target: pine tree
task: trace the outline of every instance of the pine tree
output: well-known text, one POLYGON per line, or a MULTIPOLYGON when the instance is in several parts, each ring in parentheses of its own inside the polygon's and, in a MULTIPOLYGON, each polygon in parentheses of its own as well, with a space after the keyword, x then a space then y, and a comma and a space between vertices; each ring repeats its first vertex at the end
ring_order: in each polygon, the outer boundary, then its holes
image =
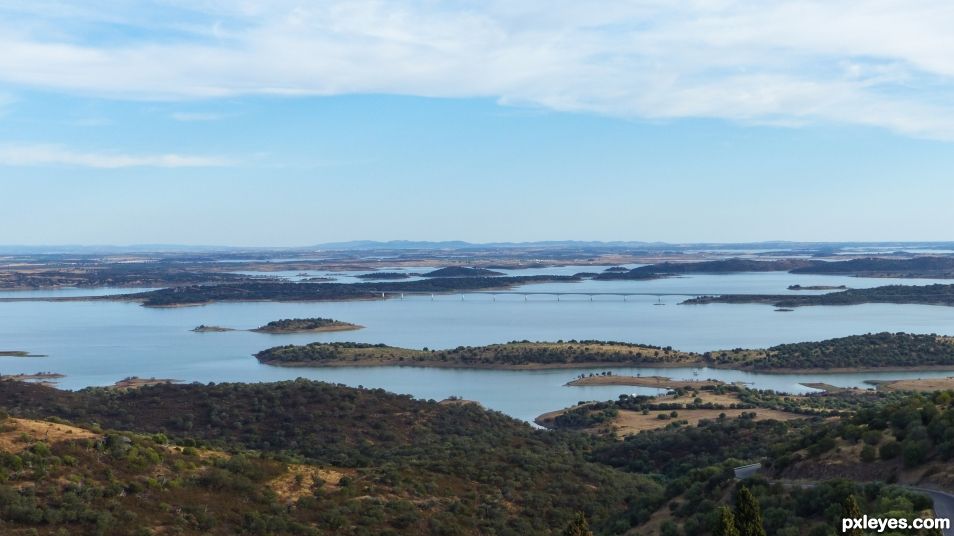
MULTIPOLYGON (((857 501, 853 495, 849 494, 842 503, 842 519, 857 519, 862 517, 862 513, 857 501)), ((859 528, 851 528, 842 533, 851 536, 863 536, 863 531, 859 528)))
POLYGON ((735 525, 738 530, 739 536, 767 536, 763 523, 761 509, 757 500, 747 487, 741 485, 736 496, 736 504, 734 516, 735 520, 735 525))
POLYGON ((585 515, 581 512, 578 512, 574 518, 565 529, 563 532, 563 536, 594 536, 588 525, 585 515))
POLYGON ((735 525, 735 519, 731 509, 726 506, 721 506, 718 511, 718 518, 715 526, 713 530, 713 536, 739 536, 739 532, 735 525))

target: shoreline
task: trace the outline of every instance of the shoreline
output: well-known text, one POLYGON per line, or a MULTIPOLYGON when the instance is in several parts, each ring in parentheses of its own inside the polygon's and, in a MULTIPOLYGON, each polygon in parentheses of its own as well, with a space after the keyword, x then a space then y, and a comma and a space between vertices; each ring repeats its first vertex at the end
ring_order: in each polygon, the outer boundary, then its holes
MULTIPOLYGON (((954 371, 954 365, 935 365, 908 367, 895 366, 889 367, 869 367, 785 369, 758 369, 709 364, 702 362, 662 363, 629 363, 607 362, 573 363, 533 363, 517 365, 510 365, 494 363, 477 364, 430 361, 398 360, 343 360, 320 362, 299 361, 295 362, 286 362, 258 360, 262 365, 290 368, 332 368, 355 367, 387 367, 392 366, 426 368, 490 370, 565 370, 569 369, 588 370, 595 368, 606 369, 636 368, 643 369, 674 369, 678 368, 731 370, 751 373, 785 375, 812 374, 842 374, 892 372, 935 372, 954 371)), ((599 378, 631 378, 628 376, 607 376, 599 378)), ((627 385, 609 382, 602 385, 627 385)), ((694 380, 700 384, 704 380, 694 380)))
POLYGON ((339 325, 324 326, 310 329, 287 329, 289 330, 279 329, 271 330, 259 328, 244 330, 250 332, 272 334, 278 335, 285 334, 314 333, 328 332, 349 331, 364 329, 366 326, 355 324, 343 323, 339 325))
POLYGON ((595 375, 582 378, 578 378, 563 385, 568 386, 589 386, 610 385, 633 386, 667 389, 694 388, 702 388, 726 385, 724 381, 712 380, 674 380, 670 378, 661 376, 635 376, 595 375))
POLYGON ((289 362, 258 360, 262 365, 291 368, 332 368, 355 367, 387 367, 392 366, 426 368, 461 369, 490 370, 560 370, 571 369, 588 370, 594 368, 694 368, 683 363, 645 364, 620 364, 615 362, 605 363, 596 362, 588 363, 532 363, 516 365, 512 365, 493 363, 477 364, 436 361, 416 361, 410 360, 361 360, 357 361, 341 360, 321 362, 320 363, 307 361, 289 362))

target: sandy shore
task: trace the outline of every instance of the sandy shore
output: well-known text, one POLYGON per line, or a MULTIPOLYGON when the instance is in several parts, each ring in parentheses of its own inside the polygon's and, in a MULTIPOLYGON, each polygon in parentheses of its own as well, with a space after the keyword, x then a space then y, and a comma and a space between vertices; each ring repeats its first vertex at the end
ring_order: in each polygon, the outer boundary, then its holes
POLYGON ((874 381, 870 382, 880 391, 911 391, 926 392, 935 391, 954 390, 954 377, 948 377, 946 378, 910 379, 887 381, 874 381))
POLYGON ((595 375, 576 379, 564 385, 569 386, 617 385, 650 387, 668 389, 716 387, 725 383, 715 380, 673 380, 667 377, 657 376, 641 376, 595 375))

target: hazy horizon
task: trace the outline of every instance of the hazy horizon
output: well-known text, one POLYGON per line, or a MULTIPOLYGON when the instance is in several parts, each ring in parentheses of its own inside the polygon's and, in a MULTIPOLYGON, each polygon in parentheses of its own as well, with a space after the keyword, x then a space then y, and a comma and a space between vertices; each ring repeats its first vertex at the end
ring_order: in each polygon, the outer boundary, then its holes
POLYGON ((0 191, 7 225, 0 227, 0 244, 113 244, 170 243, 284 246, 381 237, 471 241, 618 238, 686 242, 946 240, 954 223, 948 200, 954 197, 954 62, 947 56, 954 9, 936 0, 880 3, 877 7, 794 2, 670 4, 406 2, 203 2, 0 3, 0 191))

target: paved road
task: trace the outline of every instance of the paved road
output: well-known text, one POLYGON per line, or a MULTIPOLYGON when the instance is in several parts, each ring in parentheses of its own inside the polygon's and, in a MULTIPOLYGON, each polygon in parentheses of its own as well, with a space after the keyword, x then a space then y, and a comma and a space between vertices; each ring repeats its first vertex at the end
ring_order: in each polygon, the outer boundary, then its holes
MULTIPOLYGON (((937 490, 908 486, 904 486, 908 489, 926 494, 932 498, 935 512, 935 517, 940 518, 946 518, 954 522, 954 495, 947 492, 937 490)), ((943 536, 954 536, 954 528, 950 528, 942 531, 943 536)))
MULTIPOLYGON (((936 518, 946 518, 950 520, 954 523, 954 494, 939 490, 909 486, 901 486, 910 490, 926 494, 931 497, 936 518)), ((760 463, 737 467, 734 470, 736 479, 743 480, 752 477, 762 468, 760 463)), ((793 482, 789 481, 788 483, 796 486, 805 487, 815 486, 815 482, 793 482)), ((943 536, 954 536, 954 527, 942 531, 943 536)))

